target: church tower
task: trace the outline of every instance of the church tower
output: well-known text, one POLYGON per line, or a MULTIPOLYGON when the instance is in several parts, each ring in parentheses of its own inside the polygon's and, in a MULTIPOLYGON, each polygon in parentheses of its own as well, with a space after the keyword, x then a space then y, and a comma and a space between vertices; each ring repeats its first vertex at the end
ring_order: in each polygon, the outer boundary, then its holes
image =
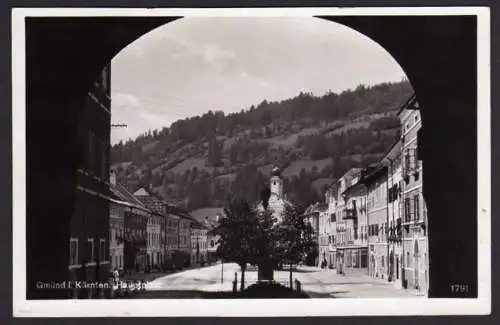
POLYGON ((283 197, 283 180, 281 176, 281 170, 277 167, 273 167, 270 182, 270 188, 271 196, 275 198, 276 199, 282 199, 283 197))

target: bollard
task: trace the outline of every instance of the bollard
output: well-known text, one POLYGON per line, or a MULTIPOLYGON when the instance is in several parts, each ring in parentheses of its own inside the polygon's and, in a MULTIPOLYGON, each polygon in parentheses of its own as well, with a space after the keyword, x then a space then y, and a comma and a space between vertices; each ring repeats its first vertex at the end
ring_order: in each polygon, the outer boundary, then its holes
POLYGON ((301 284, 299 280, 297 279, 295 279, 295 283, 296 289, 297 292, 301 292, 301 284))
POLYGON ((237 274, 235 271, 235 279, 233 281, 233 293, 237 292, 237 282, 238 282, 237 278, 237 274))

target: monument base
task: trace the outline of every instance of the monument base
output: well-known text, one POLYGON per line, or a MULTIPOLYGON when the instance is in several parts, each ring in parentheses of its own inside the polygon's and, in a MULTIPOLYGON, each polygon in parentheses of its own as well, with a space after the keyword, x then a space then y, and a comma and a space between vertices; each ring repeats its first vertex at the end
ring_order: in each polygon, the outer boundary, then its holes
POLYGON ((259 265, 258 270, 258 280, 261 281, 273 281, 274 279, 274 270, 272 266, 268 264, 266 265, 259 265))

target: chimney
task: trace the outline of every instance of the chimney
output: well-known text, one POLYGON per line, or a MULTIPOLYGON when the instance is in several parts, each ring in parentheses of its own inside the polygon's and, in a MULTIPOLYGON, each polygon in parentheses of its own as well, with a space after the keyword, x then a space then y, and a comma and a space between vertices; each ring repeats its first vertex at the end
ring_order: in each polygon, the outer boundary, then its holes
POLYGON ((114 170, 111 170, 110 175, 109 181, 110 183, 113 187, 116 186, 116 174, 114 170))

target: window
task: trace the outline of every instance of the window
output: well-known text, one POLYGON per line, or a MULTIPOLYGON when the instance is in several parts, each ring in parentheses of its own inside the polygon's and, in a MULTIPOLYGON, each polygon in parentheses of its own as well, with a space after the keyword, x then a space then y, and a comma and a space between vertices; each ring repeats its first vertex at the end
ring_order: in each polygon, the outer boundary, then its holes
POLYGON ((406 263, 406 267, 410 267, 410 254, 408 251, 407 254, 406 259, 407 259, 406 263))
POLYGON ((105 245, 106 240, 104 239, 100 239, 99 246, 99 261, 106 261, 106 243, 105 245))
POLYGON ((415 220, 420 220, 419 201, 419 196, 417 193, 414 197, 414 216, 415 220))
POLYGON ((78 265, 78 239, 76 238, 71 238, 70 240, 70 244, 69 249, 70 253, 69 265, 78 265))
POLYGON ((409 150, 407 150, 405 154, 405 170, 407 173, 410 169, 410 157, 409 150))
POLYGON ((405 222, 410 222, 411 220, 411 213, 410 204, 411 206, 410 198, 405 198, 405 222))
POLYGON ((88 252, 89 262, 93 262, 94 260, 94 239, 92 238, 88 238, 87 245, 88 252))

